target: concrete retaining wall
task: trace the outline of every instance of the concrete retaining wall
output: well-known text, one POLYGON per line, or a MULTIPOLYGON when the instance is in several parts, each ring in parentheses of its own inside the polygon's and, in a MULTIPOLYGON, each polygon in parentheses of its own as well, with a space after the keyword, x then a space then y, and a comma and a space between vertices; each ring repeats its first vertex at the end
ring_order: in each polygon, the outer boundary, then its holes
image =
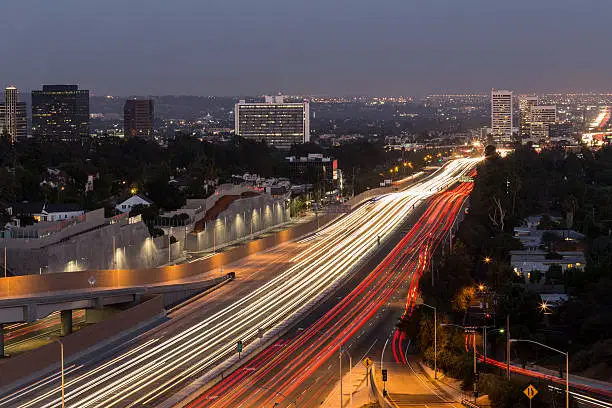
POLYGON ((27 275, 4 278, 0 278, 0 297, 19 296, 53 291, 86 289, 90 287, 89 280, 92 276, 95 280, 95 287, 99 289, 108 287, 117 288, 160 283, 187 278, 209 271, 217 270, 222 266, 243 258, 249 255, 269 249, 282 243, 290 241, 316 230, 318 225, 324 225, 340 216, 336 214, 328 214, 319 217, 318 224, 316 220, 296 226, 244 244, 213 256, 190 263, 152 268, 128 269, 94 270, 81 271, 69 273, 55 273, 39 275, 27 275))
POLYGON ((184 248, 189 251, 200 251, 212 249, 223 244, 244 238, 263 230, 290 221, 290 210, 284 200, 276 199, 269 195, 263 194, 253 197, 238 199, 232 202, 226 210, 221 212, 217 218, 206 223, 203 231, 195 233, 188 234, 184 248))
MULTIPOLYGON (((95 286, 99 288, 106 287, 122 287, 151 284, 186 278, 219 268, 249 255, 269 249, 279 244, 293 240, 317 230, 318 226, 322 226, 340 217, 340 214, 322 214, 316 219, 244 244, 205 259, 190 263, 163 267, 151 267, 128 269, 123 269, 124 262, 121 256, 117 257, 117 269, 103 270, 97 269, 68 273, 54 273, 39 275, 31 275, 0 278, 0 297, 9 296, 18 296, 49 291, 83 289, 90 287, 88 280, 93 276, 96 281, 95 286)), ((142 258, 147 259, 147 253, 152 253, 150 263, 161 262, 158 258, 168 257, 168 247, 157 249, 167 237, 163 236, 153 240, 149 239, 138 248, 134 246, 134 250, 140 251, 142 258)), ((349 201, 350 205, 355 206, 376 195, 389 193, 397 190, 397 185, 373 190, 369 190, 354 197, 349 201)), ((178 241, 171 249, 171 258, 176 259, 182 251, 182 241, 178 241)), ((103 247, 99 252, 106 252, 103 247)), ((110 253, 112 253, 112 239, 110 253)), ((126 251, 130 250, 128 244, 126 251)), ((112 266, 112 256, 110 260, 112 266)))
MULTIPOLYGON (((168 237, 150 238, 147 227, 141 222, 130 224, 112 224, 81 234, 51 245, 39 248, 7 248, 7 262, 8 268, 18 275, 43 274, 58 272, 70 272, 89 269, 136 268, 151 267, 168 263, 168 237)), ((183 241, 173 244, 171 260, 176 260, 182 256, 183 241)))

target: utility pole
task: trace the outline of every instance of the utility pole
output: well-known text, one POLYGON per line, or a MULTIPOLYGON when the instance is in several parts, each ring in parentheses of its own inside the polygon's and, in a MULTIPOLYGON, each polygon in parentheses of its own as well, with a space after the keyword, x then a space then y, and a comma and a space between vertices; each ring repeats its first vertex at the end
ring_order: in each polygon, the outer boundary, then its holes
POLYGON ((113 269, 116 269, 116 239, 114 235, 112 240, 113 244, 113 263, 112 265, 113 269))
POLYGON ((344 407, 343 406, 343 391, 342 384, 343 380, 342 375, 342 346, 340 346, 339 351, 339 370, 340 390, 340 408, 344 407))
POLYGON ((477 372, 476 345, 476 330, 474 330, 473 334, 472 332, 473 338, 473 359, 474 381, 474 403, 476 403, 477 399, 477 381, 477 376, 478 376, 477 372))
POLYGON ((510 378, 510 326, 509 313, 506 318, 506 363, 507 379, 509 382, 510 378))
POLYGON ((4 250, 4 276, 6 279, 7 275, 7 248, 5 245, 4 250))
POLYGON ((486 367, 487 345, 486 337, 487 333, 487 326, 483 326, 483 366, 486 367))

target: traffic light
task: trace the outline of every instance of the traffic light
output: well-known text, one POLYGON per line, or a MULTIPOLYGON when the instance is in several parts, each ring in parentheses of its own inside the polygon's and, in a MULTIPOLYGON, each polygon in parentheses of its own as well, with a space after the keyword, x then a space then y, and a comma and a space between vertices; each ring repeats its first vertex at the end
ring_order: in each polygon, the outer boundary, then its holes
POLYGON ((236 347, 237 352, 240 353, 242 352, 243 348, 243 344, 241 340, 238 340, 236 347))
POLYGON ((388 377, 387 376, 387 369, 382 369, 382 378, 383 382, 386 382, 388 377))

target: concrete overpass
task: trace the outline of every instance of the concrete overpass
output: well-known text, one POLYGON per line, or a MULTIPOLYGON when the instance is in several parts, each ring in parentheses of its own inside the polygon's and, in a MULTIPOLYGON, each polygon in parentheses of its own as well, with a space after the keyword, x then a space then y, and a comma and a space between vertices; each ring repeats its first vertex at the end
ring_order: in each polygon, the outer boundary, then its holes
MULTIPOLYGON (((143 294, 164 294, 164 305, 169 305, 214 285, 229 277, 221 272, 222 266, 237 260, 309 234, 345 215, 340 213, 319 214, 315 220, 249 242, 213 256, 189 263, 155 268, 99 270, 17 276, 0 278, 0 355, 4 355, 2 325, 6 323, 21 322, 31 322, 59 310, 61 314, 62 334, 69 334, 72 329, 72 310, 79 309, 95 311, 110 305, 122 305, 138 302, 143 294)), ((369 199, 401 189, 425 174, 420 172, 396 185, 368 190, 352 198, 345 204, 350 211, 369 199)))
POLYGON ((94 288, 52 292, 0 298, 0 356, 4 355, 3 325, 7 323, 26 322, 32 322, 45 317, 56 311, 60 311, 61 321, 61 335, 64 336, 72 333, 72 310, 86 309, 86 320, 90 323, 94 323, 103 319, 107 312, 104 308, 110 306, 126 306, 139 303, 142 295, 162 295, 164 304, 167 307, 182 301, 200 292, 223 282, 234 278, 234 274, 209 273, 197 280, 174 283, 149 285, 142 285, 123 288, 94 288))

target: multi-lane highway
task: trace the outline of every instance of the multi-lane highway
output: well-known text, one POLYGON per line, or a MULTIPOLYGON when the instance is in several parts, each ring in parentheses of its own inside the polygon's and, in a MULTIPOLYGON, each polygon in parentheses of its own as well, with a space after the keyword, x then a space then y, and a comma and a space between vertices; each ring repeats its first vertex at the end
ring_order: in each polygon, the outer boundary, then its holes
MULTIPOLYGON (((365 204, 326 228, 306 238, 248 258, 225 268, 237 273, 238 279, 218 293, 192 305, 180 315, 129 344, 110 350, 96 361, 90 359, 75 362, 66 375, 65 399, 67 407, 110 407, 153 406, 195 379, 213 378, 218 372, 219 363, 229 364, 236 359, 235 346, 238 340, 243 341, 247 349, 257 343, 260 332, 270 337, 290 320, 326 296, 331 288, 349 275, 363 260, 376 251, 380 240, 396 229, 421 201, 453 184, 475 164, 475 158, 452 161, 435 174, 403 191, 384 196, 365 204)), ((40 380, 0 398, 0 406, 55 407, 61 403, 59 376, 54 375, 40 380)))
MULTIPOLYGON (((294 404, 301 406, 315 406, 334 385, 337 378, 335 368, 331 373, 327 362, 333 355, 337 355, 340 345, 347 345, 362 336, 362 346, 349 349, 358 365, 361 351, 373 351, 366 345, 373 339, 387 335, 388 330, 378 328, 382 322, 376 318, 386 312, 385 307, 390 301, 414 297, 419 279, 429 262, 433 249, 448 232, 458 212, 471 190, 471 184, 463 184, 454 190, 440 194, 430 203, 429 207, 409 232, 382 262, 346 296, 315 322, 299 335, 280 341, 256 356, 246 369, 234 372, 225 380, 196 398, 189 408, 214 407, 233 407, 290 406, 294 404), (306 381, 315 375, 322 381, 306 381)), ((441 403, 446 401, 433 393, 431 398, 441 403)), ((399 301, 397 310, 404 311, 403 302, 399 301)), ((396 321, 391 319, 391 327, 396 321)))
MULTIPOLYGON (((5 353, 11 356, 40 346, 51 342, 60 335, 61 324, 59 312, 55 312, 50 315, 33 323, 17 323, 4 326, 5 353)), ((85 325, 85 312, 82 310, 73 311, 73 329, 77 329, 85 325)))

